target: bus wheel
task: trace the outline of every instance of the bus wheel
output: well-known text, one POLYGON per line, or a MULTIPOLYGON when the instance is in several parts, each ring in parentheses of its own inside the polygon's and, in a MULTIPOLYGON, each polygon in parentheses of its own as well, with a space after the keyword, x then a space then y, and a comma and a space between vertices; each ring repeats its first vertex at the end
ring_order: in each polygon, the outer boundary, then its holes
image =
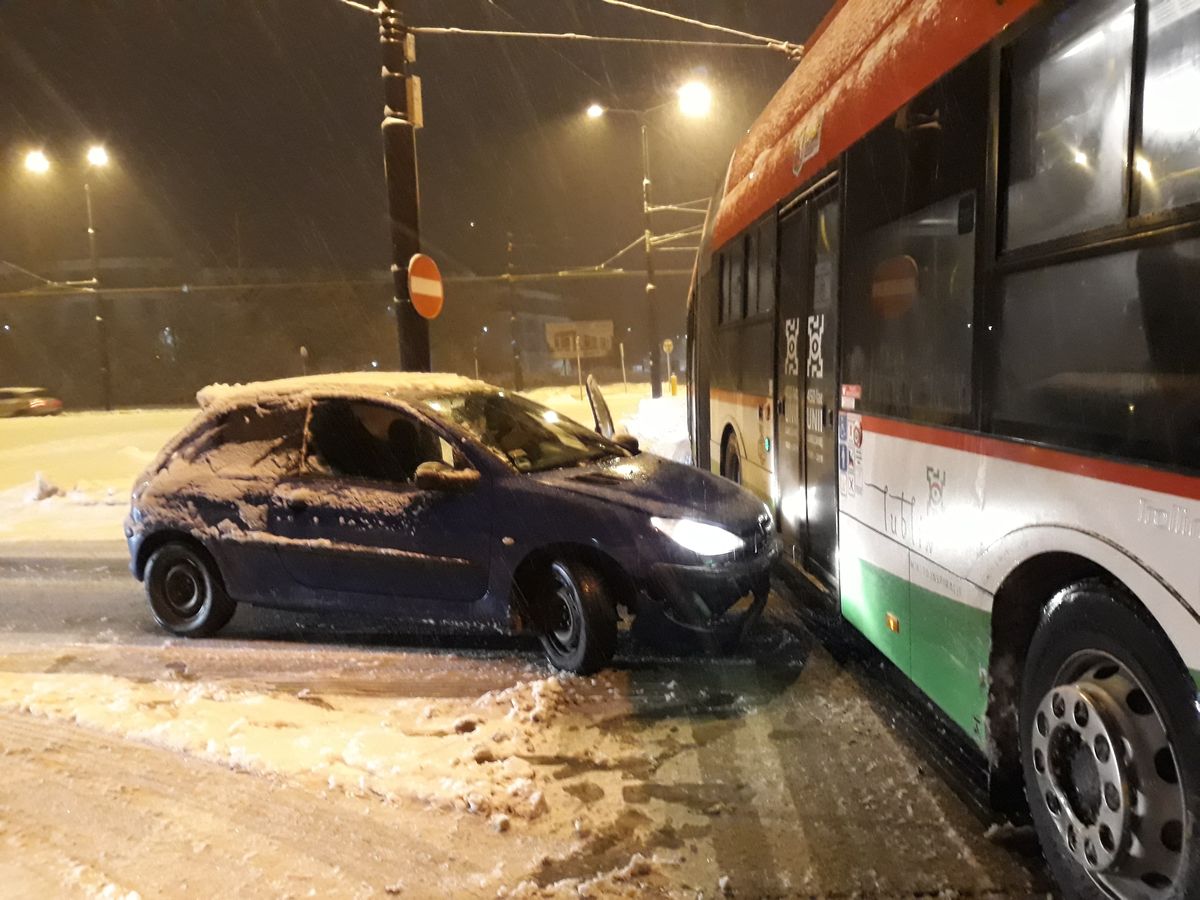
POLYGON ((1056 879, 1069 897, 1184 898, 1200 881, 1200 719, 1196 705, 1196 689, 1166 638, 1135 609, 1125 593, 1099 580, 1087 580, 1062 590, 1046 609, 1031 645, 1023 681, 1021 708, 1022 764, 1026 792, 1041 845, 1056 879))
POLYGON ((723 476, 737 484, 741 484, 741 460, 737 449, 736 436, 731 433, 726 440, 722 458, 721 472, 723 476))

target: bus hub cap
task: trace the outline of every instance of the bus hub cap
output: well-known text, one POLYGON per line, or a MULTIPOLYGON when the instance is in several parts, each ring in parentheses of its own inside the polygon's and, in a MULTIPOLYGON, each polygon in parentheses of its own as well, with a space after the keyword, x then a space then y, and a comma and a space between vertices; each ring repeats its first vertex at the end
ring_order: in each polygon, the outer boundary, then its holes
POLYGON ((1122 897, 1135 890, 1140 897, 1170 890, 1180 870, 1185 811, 1183 793, 1166 729, 1145 690, 1128 669, 1107 654, 1089 653, 1068 661, 1038 707, 1032 729, 1033 763, 1040 793, 1068 854, 1100 885, 1122 897))

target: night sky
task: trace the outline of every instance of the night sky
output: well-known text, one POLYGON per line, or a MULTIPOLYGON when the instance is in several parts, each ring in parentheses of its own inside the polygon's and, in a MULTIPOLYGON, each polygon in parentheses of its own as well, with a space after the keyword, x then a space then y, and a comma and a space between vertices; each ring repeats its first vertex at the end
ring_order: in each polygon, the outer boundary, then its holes
MULTIPOLYGON (((40 271, 86 254, 82 191, 84 150, 92 139, 105 142, 116 165, 93 182, 103 256, 172 258, 182 267, 235 265, 239 246, 245 267, 352 272, 383 269, 390 263, 379 131, 382 105, 376 19, 333 0, 109 0, 5 0, 0 9, 0 257, 40 271), (37 180, 22 170, 22 156, 32 146, 42 146, 56 164, 49 176, 37 180)), ((514 232, 516 270, 529 272, 598 263, 640 233, 640 177, 636 126, 626 119, 587 120, 581 112, 593 99, 614 106, 648 107, 671 97, 676 86, 692 76, 713 86, 717 106, 708 121, 684 121, 671 109, 658 114, 650 140, 657 202, 684 201, 710 195, 724 172, 733 144, 792 68, 783 56, 769 53, 427 36, 419 38, 417 72, 424 80, 425 128, 418 134, 424 243, 451 270, 497 273, 504 270, 506 233, 514 232)), ((708 33, 589 0, 410 0, 408 23, 707 39, 708 33)), ((830 3, 825 0, 656 0, 657 7, 797 42, 803 42, 830 3)), ((691 268, 687 254, 669 254, 659 265, 691 268)), ((655 224, 663 232, 689 222, 668 215, 655 224)))

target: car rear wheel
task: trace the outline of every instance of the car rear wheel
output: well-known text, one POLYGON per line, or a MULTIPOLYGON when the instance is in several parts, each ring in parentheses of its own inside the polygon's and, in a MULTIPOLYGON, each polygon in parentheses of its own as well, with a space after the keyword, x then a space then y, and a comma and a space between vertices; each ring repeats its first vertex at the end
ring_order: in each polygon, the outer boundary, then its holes
POLYGON ((1053 872, 1069 898, 1186 898, 1200 881, 1200 721, 1196 708, 1196 688, 1168 642, 1121 591, 1093 579, 1067 588, 1048 607, 1032 642, 1024 677, 1021 708, 1022 764, 1027 797, 1041 845, 1053 872))
POLYGON ((157 623, 174 634, 190 637, 210 636, 220 630, 231 618, 237 606, 225 591, 213 561, 203 550, 183 542, 173 542, 161 546, 152 553, 146 565, 144 580, 149 605, 157 623))
POLYGON ((547 657, 555 667, 580 674, 590 674, 603 668, 610 662, 615 651, 618 619, 615 606, 601 577, 587 566, 573 560, 556 560, 549 565, 538 602, 541 624, 539 636, 547 657))

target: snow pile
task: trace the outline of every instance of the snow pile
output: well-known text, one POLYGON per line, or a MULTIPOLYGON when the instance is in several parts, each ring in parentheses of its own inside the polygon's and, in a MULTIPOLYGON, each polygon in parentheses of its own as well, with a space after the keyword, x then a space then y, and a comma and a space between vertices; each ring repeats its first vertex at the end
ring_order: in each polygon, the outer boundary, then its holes
POLYGON ((141 683, 108 675, 0 673, 0 708, 73 722, 251 772, 284 775, 310 780, 321 787, 384 800, 414 799, 436 808, 461 811, 487 818, 495 831, 507 831, 513 819, 532 821, 549 812, 546 776, 528 761, 538 732, 570 701, 563 677, 524 680, 476 699, 465 716, 461 704, 430 704, 421 699, 394 700, 375 697, 321 697, 306 689, 296 694, 273 693, 174 679, 141 683))
MULTIPOLYGON (((657 399, 651 399, 649 383, 631 384, 628 390, 620 384, 602 386, 601 390, 612 414, 616 431, 629 433, 638 439, 642 450, 680 462, 690 462, 690 440, 687 423, 686 393, 682 391, 673 397, 668 393, 657 399)), ((577 387, 550 387, 525 392, 527 397, 589 428, 595 428, 594 416, 586 396, 581 401, 577 387)))
POLYGON ((0 425, 0 541, 101 541, 117 547, 123 542, 122 526, 134 478, 163 444, 195 413, 183 409, 97 413, 69 413, 54 417, 4 420, 0 425))
POLYGON ((38 502, 60 494, 61 492, 59 488, 46 480, 42 473, 39 470, 35 475, 33 488, 27 493, 25 498, 27 502, 38 502))
MULTIPOLYGON (((43 503, 49 501, 58 501, 79 506, 113 505, 122 506, 127 503, 127 497, 119 494, 115 487, 87 481, 78 481, 70 490, 65 490, 50 481, 40 471, 35 474, 32 485, 24 491, 23 498, 25 503, 43 503)), ((15 492, 0 492, 0 497, 6 493, 10 495, 15 492)))
POLYGON ((647 398, 639 402, 636 412, 621 421, 619 429, 627 432, 638 438, 641 448, 646 451, 680 463, 691 463, 691 443, 688 429, 685 397, 681 396, 666 396, 656 399, 647 398))

